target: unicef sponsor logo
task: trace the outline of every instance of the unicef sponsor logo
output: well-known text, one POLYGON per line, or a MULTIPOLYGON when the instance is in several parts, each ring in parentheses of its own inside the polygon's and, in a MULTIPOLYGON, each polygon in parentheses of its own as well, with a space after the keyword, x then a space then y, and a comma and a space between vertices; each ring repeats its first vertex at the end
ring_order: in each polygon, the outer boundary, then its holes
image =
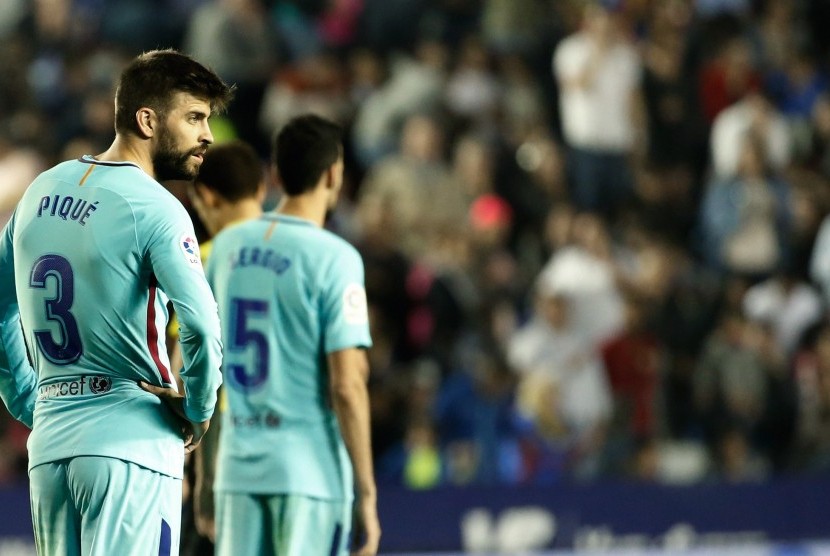
POLYGON ((68 397, 82 396, 90 394, 98 395, 108 393, 112 388, 113 383, 112 378, 104 376, 83 376, 78 379, 53 382, 49 384, 38 387, 38 399, 41 400, 68 397))
POLYGON ((279 427, 281 423, 281 419, 279 415, 271 411, 264 413, 259 413, 248 415, 242 415, 232 414, 230 418, 230 422, 233 427, 240 428, 261 428, 274 429, 279 427))
POLYGON ((102 394, 107 392, 111 390, 112 386, 112 379, 108 377, 94 376, 96 377, 90 377, 89 384, 91 392, 95 394, 102 394))

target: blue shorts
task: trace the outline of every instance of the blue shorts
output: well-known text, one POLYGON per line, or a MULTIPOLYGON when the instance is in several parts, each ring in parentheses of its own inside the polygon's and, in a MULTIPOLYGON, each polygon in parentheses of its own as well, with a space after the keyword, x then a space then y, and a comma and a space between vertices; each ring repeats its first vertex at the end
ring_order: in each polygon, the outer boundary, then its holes
POLYGON ((109 457, 82 456, 35 466, 30 472, 30 492, 35 540, 38 553, 51 556, 160 556, 177 555, 179 550, 182 484, 181 480, 158 473, 132 463, 109 457))
POLYGON ((339 502, 317 499, 299 495, 259 495, 218 491, 215 495, 216 507, 216 556, 347 556, 351 526, 352 502, 339 502))

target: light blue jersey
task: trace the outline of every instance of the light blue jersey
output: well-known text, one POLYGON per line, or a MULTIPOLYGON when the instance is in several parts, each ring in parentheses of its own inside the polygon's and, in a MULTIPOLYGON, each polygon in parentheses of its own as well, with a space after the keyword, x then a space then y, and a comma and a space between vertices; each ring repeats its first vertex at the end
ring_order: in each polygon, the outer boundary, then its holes
POLYGON ((181 374, 186 393, 185 412, 192 421, 205 421, 212 414, 220 381, 221 348, 216 304, 205 279, 191 220, 178 200, 133 163, 105 163, 88 157, 63 163, 41 174, 30 186, 0 238, 0 391, 13 416, 33 426, 28 445, 30 467, 76 456, 107 456, 121 459, 173 477, 182 477, 184 451, 180 430, 170 412, 156 396, 139 389, 138 381, 176 387, 165 349, 166 303, 170 298, 179 316, 184 367, 181 374), (27 362, 26 348, 34 369, 27 362))
POLYGON ((306 220, 272 213, 226 230, 215 237, 206 275, 218 299, 225 349, 223 371, 228 404, 223 414, 215 489, 219 491, 260 494, 295 494, 333 501, 350 501, 353 495, 353 471, 328 394, 327 354, 344 349, 371 346, 365 293, 363 264, 359 253, 344 240, 306 220))

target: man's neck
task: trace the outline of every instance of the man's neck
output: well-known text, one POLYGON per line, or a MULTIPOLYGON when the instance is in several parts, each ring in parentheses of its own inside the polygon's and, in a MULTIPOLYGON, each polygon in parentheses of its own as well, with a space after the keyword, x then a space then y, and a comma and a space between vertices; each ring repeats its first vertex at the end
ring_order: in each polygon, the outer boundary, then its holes
POLYGON ((326 200, 319 189, 303 195, 295 196, 285 196, 277 207, 276 212, 309 220, 321 227, 324 225, 326 212, 326 200))
POLYGON ((137 141, 120 134, 117 134, 115 139, 108 149, 94 158, 97 160, 111 162, 131 162, 136 164, 149 175, 155 178, 154 166, 150 154, 144 146, 137 141))
POLYGON ((224 208, 218 216, 217 221, 219 225, 217 232, 234 223, 258 218, 262 213, 262 208, 260 202, 256 199, 244 199, 236 203, 231 204, 224 208))

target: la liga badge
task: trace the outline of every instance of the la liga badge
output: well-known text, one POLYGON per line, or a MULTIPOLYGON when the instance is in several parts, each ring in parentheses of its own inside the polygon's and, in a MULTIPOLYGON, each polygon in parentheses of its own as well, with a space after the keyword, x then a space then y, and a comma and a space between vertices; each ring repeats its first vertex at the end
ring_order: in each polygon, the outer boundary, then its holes
POLYGON ((347 286, 344 291, 343 298, 343 312, 346 323, 354 325, 359 324, 364 324, 368 322, 368 307, 365 289, 361 285, 353 283, 347 286))
POLYGON ((185 234, 180 240, 179 245, 185 257, 185 259, 190 265, 197 266, 201 266, 201 258, 198 243, 194 236, 185 234))

